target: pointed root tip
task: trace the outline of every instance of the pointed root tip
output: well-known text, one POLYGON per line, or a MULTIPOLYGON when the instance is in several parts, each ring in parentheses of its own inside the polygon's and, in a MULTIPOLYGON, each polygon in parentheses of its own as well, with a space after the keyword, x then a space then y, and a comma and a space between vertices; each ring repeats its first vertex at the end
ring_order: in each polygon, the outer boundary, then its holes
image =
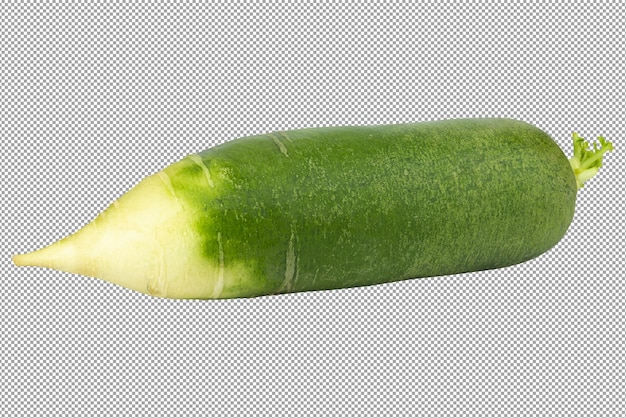
POLYGON ((27 266, 28 264, 28 259, 27 254, 16 254, 12 256, 12 262, 17 266, 27 266))
POLYGON ((41 256, 40 251, 35 251, 27 253, 21 254, 16 254, 12 256, 12 260, 14 264, 19 267, 26 266, 39 266, 44 267, 46 266, 45 261, 41 256))

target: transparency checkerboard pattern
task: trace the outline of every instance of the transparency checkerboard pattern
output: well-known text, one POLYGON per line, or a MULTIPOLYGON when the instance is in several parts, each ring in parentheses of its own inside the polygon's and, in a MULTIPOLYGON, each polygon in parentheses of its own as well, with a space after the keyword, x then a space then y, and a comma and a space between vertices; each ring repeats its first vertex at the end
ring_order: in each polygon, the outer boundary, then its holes
POLYGON ((202 2, 128 4, 123 2, 73 4, 11 2, 0 5, 0 88, 2 276, 0 283, 0 411, 2 416, 185 416, 246 417, 409 416, 432 417, 488 416, 615 417, 625 407, 624 318, 624 143, 626 8, 623 2, 531 2, 202 2), (9 255, 38 248, 78 229, 139 180, 184 156, 237 137, 281 129, 352 124, 375 124, 482 116, 512 117, 530 122, 549 132, 567 154, 571 153, 570 133, 574 130, 591 140, 600 133, 616 144, 600 174, 579 193, 575 220, 559 245, 532 261, 504 269, 352 289, 225 301, 175 301, 152 298, 88 278, 42 269, 13 267, 9 255))

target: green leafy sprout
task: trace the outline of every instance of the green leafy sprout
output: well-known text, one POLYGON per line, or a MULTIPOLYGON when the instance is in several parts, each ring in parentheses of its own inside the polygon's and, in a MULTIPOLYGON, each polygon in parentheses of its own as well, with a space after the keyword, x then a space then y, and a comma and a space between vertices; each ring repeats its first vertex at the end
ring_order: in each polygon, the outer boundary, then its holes
POLYGON ((590 179, 598 173, 599 169, 602 165, 602 161, 605 153, 614 149, 612 143, 606 140, 602 135, 597 138, 600 144, 599 149, 595 141, 593 144, 593 149, 591 149, 587 141, 574 132, 572 137, 574 148, 574 156, 569 160, 575 175, 578 189, 582 188, 585 182, 590 179))

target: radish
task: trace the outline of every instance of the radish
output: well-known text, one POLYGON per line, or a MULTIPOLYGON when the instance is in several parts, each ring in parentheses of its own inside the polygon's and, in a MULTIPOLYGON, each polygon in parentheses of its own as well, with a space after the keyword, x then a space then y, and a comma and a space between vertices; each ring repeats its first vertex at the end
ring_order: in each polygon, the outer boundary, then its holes
POLYGON ((529 124, 511 119, 483 118, 377 126, 355 126, 304 129, 240 138, 189 156, 148 177, 79 231, 38 251, 12 257, 16 265, 40 266, 95 277, 150 295, 172 298, 233 298, 370 285, 406 279, 499 268, 532 259, 558 244, 572 221, 578 189, 599 171, 605 152, 613 150, 612 144, 600 136, 600 149, 574 134, 574 156, 569 160, 548 134, 529 124))

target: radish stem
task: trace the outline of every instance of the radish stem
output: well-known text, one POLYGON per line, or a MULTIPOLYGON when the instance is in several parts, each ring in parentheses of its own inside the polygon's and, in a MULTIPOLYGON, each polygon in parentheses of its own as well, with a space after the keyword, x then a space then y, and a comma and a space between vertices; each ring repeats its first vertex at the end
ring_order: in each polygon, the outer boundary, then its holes
POLYGON ((604 155, 607 151, 613 151, 614 148, 611 142, 607 141, 603 136, 599 136, 600 149, 594 141, 593 145, 593 149, 589 149, 589 143, 583 138, 574 132, 572 136, 574 147, 574 156, 569 160, 575 175, 578 189, 584 187, 584 183, 596 175, 602 166, 602 162, 604 155))

